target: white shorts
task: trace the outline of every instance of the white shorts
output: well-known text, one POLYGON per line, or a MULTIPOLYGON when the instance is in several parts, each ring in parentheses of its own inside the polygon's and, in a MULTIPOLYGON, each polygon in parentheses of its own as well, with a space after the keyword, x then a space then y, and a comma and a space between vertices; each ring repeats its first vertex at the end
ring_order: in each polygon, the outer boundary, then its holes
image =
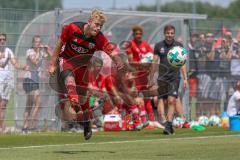
POLYGON ((228 108, 227 111, 228 116, 233 116, 237 115, 240 110, 240 106, 239 108, 233 107, 232 108, 228 108))
POLYGON ((0 97, 5 100, 9 100, 12 93, 13 88, 12 81, 10 80, 6 81, 5 81, 1 83, 0 84, 0 97))

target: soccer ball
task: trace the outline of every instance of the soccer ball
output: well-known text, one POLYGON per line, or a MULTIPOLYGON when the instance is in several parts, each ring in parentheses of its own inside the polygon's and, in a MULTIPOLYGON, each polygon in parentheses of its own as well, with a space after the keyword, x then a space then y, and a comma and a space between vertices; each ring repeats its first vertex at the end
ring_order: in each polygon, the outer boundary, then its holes
POLYGON ((172 123, 175 128, 182 128, 183 124, 184 124, 184 120, 182 118, 178 117, 177 117, 173 119, 173 123, 172 123))
POLYGON ((143 54, 141 59, 141 63, 151 63, 153 59, 153 53, 149 52, 147 54, 143 54))
POLYGON ((182 66, 186 63, 187 59, 187 52, 185 48, 178 46, 174 46, 176 47, 171 48, 168 53, 167 56, 168 61, 171 66, 178 68, 182 66))
POLYGON ((217 115, 212 115, 209 119, 209 125, 214 126, 220 126, 221 120, 217 115))
POLYGON ((209 122, 209 120, 207 116, 200 116, 198 119, 199 124, 203 126, 208 126, 209 122))

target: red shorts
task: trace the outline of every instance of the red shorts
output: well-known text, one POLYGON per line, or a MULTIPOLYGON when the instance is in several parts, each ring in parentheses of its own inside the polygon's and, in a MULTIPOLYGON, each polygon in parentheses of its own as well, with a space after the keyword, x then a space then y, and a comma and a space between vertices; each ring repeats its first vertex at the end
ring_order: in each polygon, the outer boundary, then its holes
POLYGON ((87 68, 87 64, 85 65, 80 66, 76 63, 72 62, 69 60, 64 58, 60 58, 59 61, 60 73, 64 71, 68 71, 67 70, 71 71, 75 79, 75 82, 77 86, 77 88, 80 88, 87 89, 88 84, 89 82, 89 78, 88 78, 89 76, 87 68))
POLYGON ((144 71, 140 71, 142 72, 138 72, 137 75, 136 79, 135 80, 137 90, 140 92, 143 90, 146 90, 147 89, 148 81, 148 73, 144 71))
MULTIPOLYGON (((84 111, 89 105, 89 101, 87 100, 85 104, 85 100, 83 101, 81 101, 81 97, 85 97, 87 95, 88 86, 89 80, 89 76, 87 68, 87 65, 80 66, 77 64, 72 62, 67 59, 63 58, 60 58, 59 60, 60 74, 64 72, 65 71, 71 71, 72 74, 75 80, 77 93, 78 94, 80 99, 80 103, 82 102, 83 104, 81 105, 83 108, 84 111)), ((67 93, 60 93, 60 95, 64 95, 66 99, 67 97, 67 93)), ((58 81, 58 83, 65 83, 62 81, 58 81)), ((64 97, 60 96, 60 100, 61 99, 64 97)), ((62 84, 61 86, 66 86, 62 84)), ((85 98, 89 99, 89 97, 87 97, 85 98)), ((62 77, 62 79, 66 79, 64 78, 62 77)))

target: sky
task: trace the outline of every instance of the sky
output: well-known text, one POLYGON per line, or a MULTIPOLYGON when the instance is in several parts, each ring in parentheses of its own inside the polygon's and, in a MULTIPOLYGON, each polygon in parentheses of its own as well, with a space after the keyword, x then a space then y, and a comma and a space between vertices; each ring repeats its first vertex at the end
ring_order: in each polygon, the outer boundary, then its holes
MULTIPOLYGON (((134 9, 137 5, 142 4, 149 5, 153 5, 155 4, 157 0, 62 0, 64 9, 79 8, 90 8, 109 9, 114 7, 112 6, 116 6, 117 9, 126 9, 130 8, 130 7, 134 9)), ((227 7, 230 3, 231 2, 235 0, 196 0, 196 1, 209 2, 213 4, 214 5, 219 5, 223 7, 227 7)), ((165 4, 166 2, 175 1, 173 0, 159 0, 160 4, 165 4)), ((190 1, 194 1, 195 0, 188 0, 190 1)))

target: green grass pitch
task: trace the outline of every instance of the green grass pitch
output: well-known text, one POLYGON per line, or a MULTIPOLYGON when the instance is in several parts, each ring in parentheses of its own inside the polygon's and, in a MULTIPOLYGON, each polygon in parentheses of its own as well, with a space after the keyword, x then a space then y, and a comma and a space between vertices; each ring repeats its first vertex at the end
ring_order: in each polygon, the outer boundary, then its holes
POLYGON ((162 130, 146 130, 137 132, 132 131, 118 132, 100 132, 94 133, 92 138, 88 141, 85 141, 82 134, 76 133, 61 133, 57 132, 35 133, 26 135, 18 134, 0 134, 0 160, 82 160, 159 160, 224 160, 228 159, 235 160, 239 160, 240 154, 239 150, 240 146, 240 132, 231 132, 226 128, 210 127, 205 131, 194 131, 190 129, 176 129, 176 134, 171 136, 162 135, 162 130))

